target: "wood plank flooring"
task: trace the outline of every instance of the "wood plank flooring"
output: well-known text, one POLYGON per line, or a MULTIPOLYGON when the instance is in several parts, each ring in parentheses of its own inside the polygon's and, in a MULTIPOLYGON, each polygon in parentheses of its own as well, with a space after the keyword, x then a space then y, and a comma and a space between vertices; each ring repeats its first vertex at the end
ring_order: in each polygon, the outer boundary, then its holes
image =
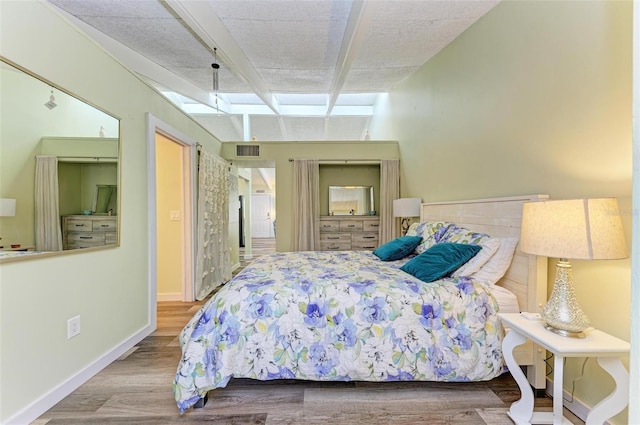
MULTIPOLYGON (((181 353, 176 336, 202 303, 158 302, 158 329, 126 354, 110 365, 32 423, 34 425, 147 424, 151 425, 211 423, 221 425, 263 424, 268 425, 364 424, 371 425, 381 424, 408 425, 419 424, 512 425, 507 413, 509 405, 520 397, 518 387, 508 373, 488 382, 468 383, 421 383, 415 382, 393 383, 332 383, 297 381, 276 381, 262 382, 243 379, 232 380, 227 387, 210 392, 208 402, 203 409, 190 409, 182 416, 178 414, 171 387, 181 353)), ((535 401, 537 408, 549 411, 553 409, 550 398, 540 398, 535 401)), ((565 409, 565 413, 574 425, 584 423, 565 409)))

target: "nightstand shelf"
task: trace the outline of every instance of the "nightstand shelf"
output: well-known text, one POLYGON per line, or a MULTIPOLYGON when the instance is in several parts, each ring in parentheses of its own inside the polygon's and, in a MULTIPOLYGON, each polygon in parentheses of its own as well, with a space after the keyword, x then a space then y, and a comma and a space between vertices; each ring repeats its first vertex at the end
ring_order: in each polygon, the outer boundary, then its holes
POLYGON ((593 407, 586 419, 586 425, 601 424, 624 409, 628 405, 629 374, 619 359, 629 354, 630 344, 596 329, 588 330, 586 338, 579 339, 560 336, 544 328, 544 323, 540 320, 530 320, 519 314, 498 314, 504 326, 509 331, 503 342, 503 354, 508 367, 521 392, 521 399, 513 403, 509 411, 509 417, 517 424, 571 424, 563 415, 563 370, 565 357, 596 357, 599 365, 614 378, 616 386, 612 394, 593 407), (516 346, 523 344, 528 338, 543 348, 554 354, 553 412, 534 412, 534 395, 526 377, 514 359, 513 350, 516 346))

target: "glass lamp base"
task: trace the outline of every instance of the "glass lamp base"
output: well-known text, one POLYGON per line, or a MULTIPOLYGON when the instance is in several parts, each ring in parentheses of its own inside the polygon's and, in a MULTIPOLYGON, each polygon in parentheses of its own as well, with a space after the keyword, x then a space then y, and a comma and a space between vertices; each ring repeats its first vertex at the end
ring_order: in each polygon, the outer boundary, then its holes
POLYGON ((581 339, 586 337, 586 333, 582 331, 578 332, 574 332, 555 328, 551 325, 545 324, 545 328, 550 331, 559 335, 566 337, 577 338, 581 339))
POLYGON ((589 322, 586 316, 579 306, 574 293, 572 272, 570 263, 565 259, 560 259, 557 264, 554 286, 550 297, 547 303, 543 308, 540 313, 547 329, 555 333, 566 337, 581 338, 586 337, 584 332, 589 326, 589 322))

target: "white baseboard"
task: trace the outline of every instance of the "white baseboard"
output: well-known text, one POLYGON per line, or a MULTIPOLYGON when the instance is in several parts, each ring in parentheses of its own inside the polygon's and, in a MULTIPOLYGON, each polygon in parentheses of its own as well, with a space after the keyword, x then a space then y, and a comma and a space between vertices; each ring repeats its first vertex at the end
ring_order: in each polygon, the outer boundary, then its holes
MULTIPOLYGON (((570 392, 563 388, 563 407, 570 411, 584 422, 586 422, 586 419, 591 409, 582 401, 574 396, 571 395, 570 392)), ((553 390, 553 381, 547 377, 546 384, 546 392, 548 396, 552 398, 553 390)), ((604 425, 612 425, 607 420, 604 425)))
POLYGON ((32 422, 71 393, 125 353, 153 332, 154 330, 151 326, 147 326, 130 337, 122 343, 103 355, 98 359, 50 391, 39 398, 23 409, 7 419, 5 425, 12 425, 27 424, 32 422))
POLYGON ((157 301, 183 301, 183 295, 180 291, 176 293, 158 293, 157 296, 157 301))
POLYGON ((231 270, 234 271, 239 268, 241 267, 241 263, 238 262, 233 265, 232 264, 231 270))

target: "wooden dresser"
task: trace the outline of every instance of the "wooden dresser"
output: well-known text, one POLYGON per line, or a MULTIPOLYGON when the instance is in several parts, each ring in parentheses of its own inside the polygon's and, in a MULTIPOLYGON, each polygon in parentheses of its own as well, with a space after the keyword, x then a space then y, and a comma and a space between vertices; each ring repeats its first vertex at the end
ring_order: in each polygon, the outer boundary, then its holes
POLYGON ((379 232, 380 221, 378 216, 320 216, 320 244, 321 250, 372 250, 378 247, 379 241, 379 232))
POLYGON ((83 248, 117 244, 117 216, 99 215, 67 215, 62 217, 62 226, 63 250, 83 248))

